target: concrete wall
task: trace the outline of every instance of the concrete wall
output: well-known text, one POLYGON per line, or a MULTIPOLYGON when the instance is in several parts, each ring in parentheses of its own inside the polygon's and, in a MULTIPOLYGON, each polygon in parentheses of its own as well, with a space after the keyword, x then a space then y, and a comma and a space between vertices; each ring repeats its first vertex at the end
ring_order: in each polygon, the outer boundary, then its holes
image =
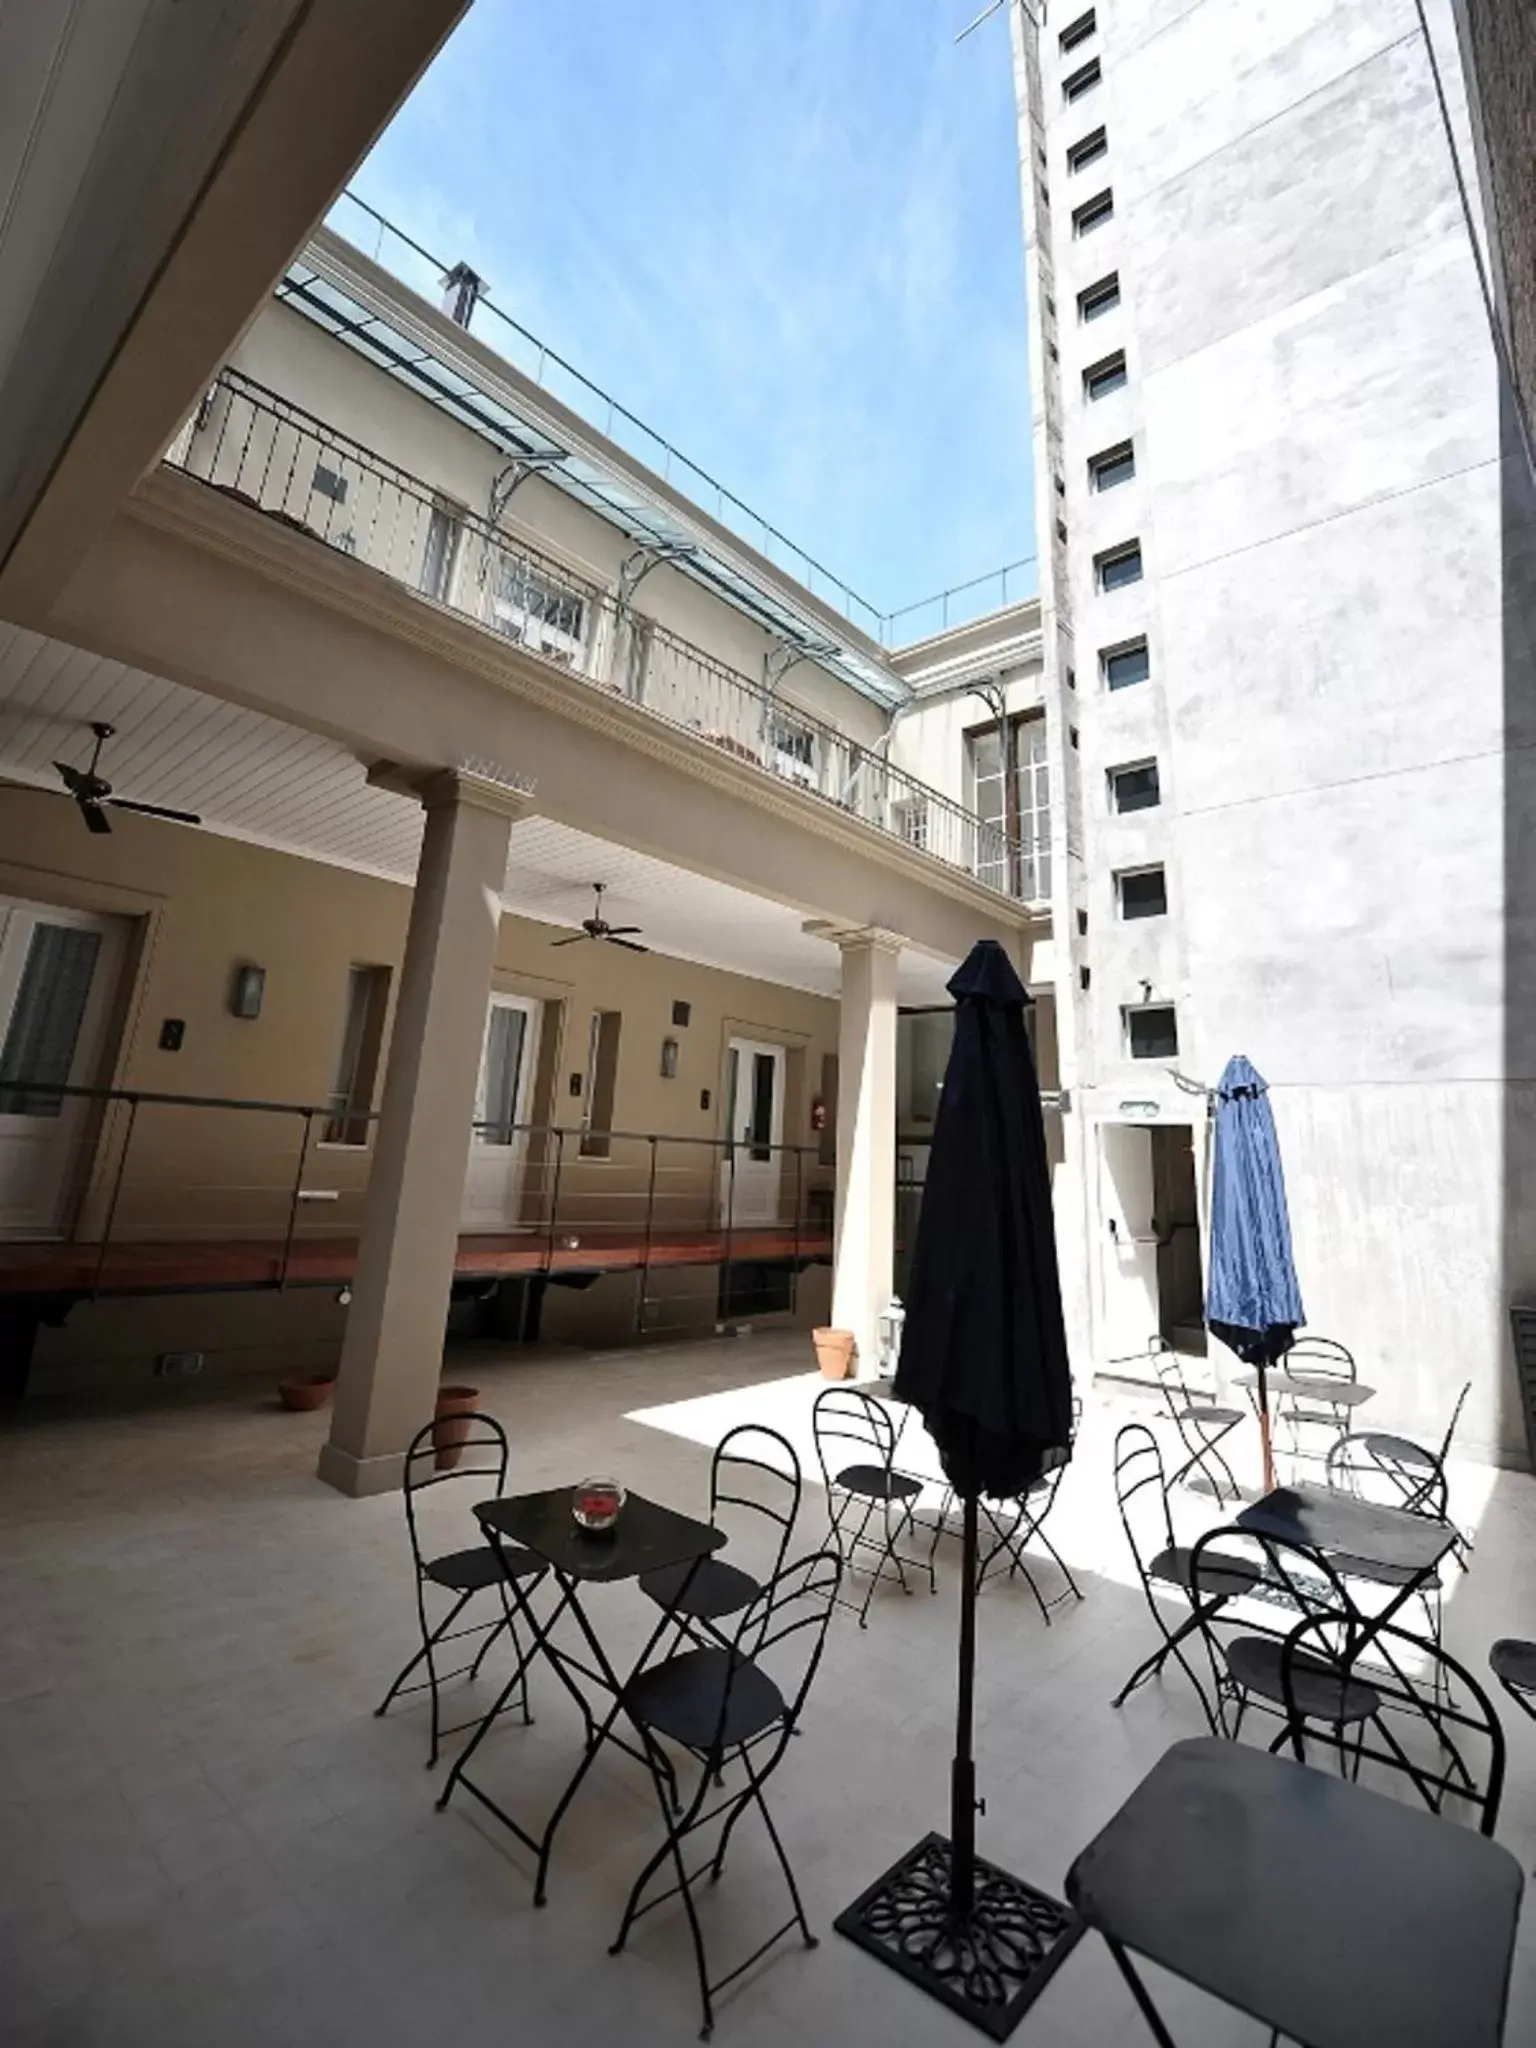
MULTIPOLYGON (((1438 1435, 1463 1378, 1474 1382, 1465 1435, 1505 1457, 1524 1454, 1503 1325, 1532 1219, 1530 1178, 1511 1149, 1511 1089, 1529 1082, 1531 1052, 1513 1011, 1508 837, 1527 833, 1531 800, 1512 764, 1529 738, 1529 506, 1504 440, 1498 379, 1450 158, 1412 0, 1100 0, 1096 41, 1061 58, 1052 21, 1039 43, 1037 130, 1044 138, 1061 384, 1059 463, 1070 542, 1057 590, 1075 629, 1091 992, 1083 1004, 1076 1101, 1087 1152, 1129 1099, 1168 1121, 1190 1121, 1190 1101, 1155 1064, 1127 1058, 1120 1011, 1150 995, 1177 1005, 1180 1070, 1208 1085, 1231 1053, 1246 1052, 1269 1078, 1286 1158, 1299 1269, 1311 1327, 1347 1341, 1380 1397, 1371 1414, 1438 1435), (1127 924, 1116 915, 1115 871, 1163 862, 1169 915, 1127 924), (1162 803, 1125 819, 1110 814, 1108 769, 1155 757, 1162 803), (1144 632, 1152 679, 1110 694, 1098 674, 1100 650, 1144 632), (1145 579, 1110 595, 1096 589, 1094 557, 1137 536, 1145 579), (1089 457, 1127 438, 1136 448, 1136 480, 1105 494, 1090 489, 1089 457), (1123 346, 1129 386, 1099 403, 1083 395, 1082 368, 1123 346), (1076 293, 1114 269, 1121 278, 1121 309, 1083 326, 1076 293), (1073 207, 1109 186, 1115 220, 1081 239, 1070 232, 1073 207), (1093 54, 1103 61, 1103 86, 1065 107, 1059 79, 1093 54), (1110 154, 1072 175, 1066 148, 1103 123, 1110 154)), ((1099 1174, 1084 1159, 1084 1260, 1091 1283, 1107 1260, 1099 1174)))
MULTIPOLYGON (((322 1103, 332 1085, 352 964, 399 966, 411 896, 407 888, 215 836, 120 816, 110 840, 86 835, 70 805, 15 788, 0 791, 0 892, 123 917, 134 935, 102 1085, 249 1100, 322 1103), (265 1005, 258 1021, 233 1018, 227 1002, 234 967, 252 961, 267 967, 265 1005), (169 1016, 186 1024, 180 1051, 159 1049, 160 1024, 169 1016)), ((726 1045, 734 1034, 786 1047, 785 1145, 819 1146, 810 1118, 825 1056, 837 1048, 835 1002, 667 957, 593 945, 552 949, 556 928, 508 913, 503 919, 493 985, 540 1004, 541 1053, 533 1117, 575 1129, 583 1111, 569 1080, 584 1071, 591 1016, 599 1008, 622 1014, 613 1127, 636 1134, 660 1132, 657 1219, 678 1230, 710 1227, 718 1210, 717 1154, 689 1140, 718 1138, 724 1130, 726 1045), (661 1045, 670 1036, 680 1046, 675 1079, 661 1075, 661 1045), (688 1026, 673 1023, 674 1002, 690 1004, 688 1026)), ((282 1237, 304 1122, 290 1115, 145 1106, 138 1111, 113 1227, 113 1238, 282 1237)), ((165 1348, 206 1349, 218 1365, 301 1369, 334 1356, 342 1318, 331 1295, 99 1304, 40 1340, 39 1367, 100 1363, 139 1373, 165 1348)), ((583 1159, 574 1139, 563 1146, 559 1215, 574 1229, 642 1226, 651 1148, 616 1138, 606 1159, 583 1159)), ((357 1230, 371 1148, 323 1145, 315 1134, 303 1180, 340 1196, 304 1213, 301 1235, 357 1230)), ((619 1292, 633 1315, 633 1279, 551 1297, 549 1333, 587 1342, 613 1332, 619 1292)), ((653 1277, 651 1328, 714 1322, 717 1274, 705 1269, 653 1277)), ((128 1127, 119 1109, 99 1136, 99 1165, 79 1216, 80 1235, 95 1237, 128 1127)), ((553 1190, 553 1146, 534 1140, 524 1183, 524 1214, 542 1220, 553 1190)), ((796 1196, 831 1184, 813 1149, 783 1169, 779 1205, 787 1225, 796 1196)))

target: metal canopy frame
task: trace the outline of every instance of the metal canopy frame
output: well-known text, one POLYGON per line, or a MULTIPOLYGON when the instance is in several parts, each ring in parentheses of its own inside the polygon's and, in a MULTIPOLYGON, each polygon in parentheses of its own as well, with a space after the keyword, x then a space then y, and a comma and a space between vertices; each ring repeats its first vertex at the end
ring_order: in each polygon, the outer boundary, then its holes
MULTIPOLYGON (((539 405, 519 392, 520 372, 510 363, 504 380, 472 375, 466 358, 446 341, 436 346, 430 327, 441 316, 427 304, 385 307, 371 301, 365 280, 349 274, 348 257, 371 261, 329 228, 289 265, 274 296, 499 452, 508 461, 493 492, 493 509, 500 511, 527 476, 536 473, 620 531, 642 553, 705 586, 774 637, 887 711, 906 701, 913 692, 862 633, 836 638, 826 609, 799 610, 786 592, 775 592, 748 575, 714 534, 706 513, 695 523, 680 504, 658 489, 650 492, 628 465, 603 463, 599 449, 568 447, 541 418, 539 405)), ((420 296, 390 277, 390 298, 420 296)))

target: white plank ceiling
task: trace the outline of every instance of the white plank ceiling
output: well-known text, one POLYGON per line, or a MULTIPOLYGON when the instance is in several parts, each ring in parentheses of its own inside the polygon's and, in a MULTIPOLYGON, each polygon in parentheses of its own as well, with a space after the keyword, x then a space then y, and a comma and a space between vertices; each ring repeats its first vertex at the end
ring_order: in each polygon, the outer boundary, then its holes
MULTIPOLYGON (((84 766, 93 743, 90 722, 102 719, 117 728, 103 755, 102 771, 120 796, 199 812, 207 828, 277 850, 410 884, 420 841, 420 812, 412 803, 367 786, 362 765, 345 749, 324 738, 0 621, 0 778, 56 789, 55 759, 84 766)), ((508 910, 555 925, 573 926, 591 911, 593 882, 607 884, 605 914, 616 924, 639 924, 653 950, 779 984, 835 996, 839 959, 833 946, 803 934, 799 912, 536 815, 513 830, 505 893, 508 910)), ((901 967, 901 1001, 911 1004, 943 1002, 947 964, 907 953, 901 967)), ((113 828, 178 831, 119 814, 113 828)))

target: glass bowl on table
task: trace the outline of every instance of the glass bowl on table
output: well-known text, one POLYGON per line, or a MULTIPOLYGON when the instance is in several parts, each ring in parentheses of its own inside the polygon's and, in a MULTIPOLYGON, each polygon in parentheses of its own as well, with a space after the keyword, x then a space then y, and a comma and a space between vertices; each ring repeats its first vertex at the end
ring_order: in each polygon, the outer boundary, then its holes
POLYGON ((580 1480, 572 1490, 572 1514, 577 1526, 587 1533, 597 1535, 610 1534, 616 1526, 626 1498, 624 1486, 612 1478, 595 1476, 580 1480))

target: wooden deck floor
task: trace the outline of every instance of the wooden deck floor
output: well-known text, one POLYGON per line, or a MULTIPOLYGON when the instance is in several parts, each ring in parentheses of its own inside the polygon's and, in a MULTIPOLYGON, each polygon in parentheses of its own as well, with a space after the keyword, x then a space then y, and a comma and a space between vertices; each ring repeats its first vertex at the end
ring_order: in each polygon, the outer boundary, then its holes
MULTIPOLYGON (((127 1295, 343 1285, 354 1278, 359 1240, 353 1236, 297 1239, 285 1257, 282 1242, 254 1238, 109 1244, 104 1256, 99 1244, 0 1243, 0 1294, 127 1295)), ((547 1235, 534 1232, 460 1237, 454 1272, 463 1279, 618 1272, 742 1262, 827 1261, 832 1255, 832 1236, 824 1230, 800 1233, 778 1227, 762 1229, 658 1233, 648 1245, 634 1234, 596 1231, 563 1234, 551 1245, 547 1235)))

